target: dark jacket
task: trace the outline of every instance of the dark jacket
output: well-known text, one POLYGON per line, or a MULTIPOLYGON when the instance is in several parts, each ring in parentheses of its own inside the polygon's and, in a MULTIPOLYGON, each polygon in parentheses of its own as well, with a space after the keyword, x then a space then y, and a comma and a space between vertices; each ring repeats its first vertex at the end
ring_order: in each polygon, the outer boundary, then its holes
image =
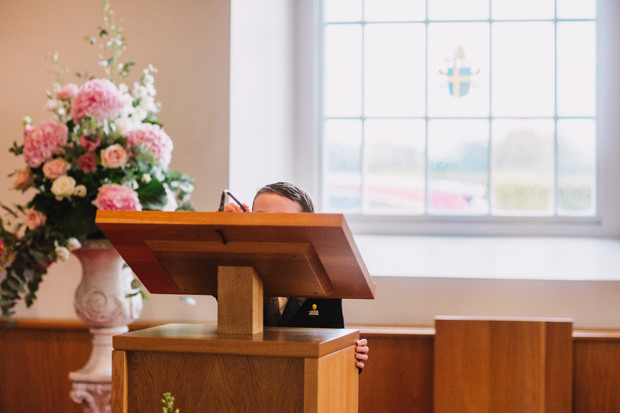
POLYGON ((341 299, 311 298, 306 298, 290 297, 280 317, 278 309, 278 303, 277 298, 264 298, 264 326, 292 327, 327 328, 344 328, 344 323, 341 299))

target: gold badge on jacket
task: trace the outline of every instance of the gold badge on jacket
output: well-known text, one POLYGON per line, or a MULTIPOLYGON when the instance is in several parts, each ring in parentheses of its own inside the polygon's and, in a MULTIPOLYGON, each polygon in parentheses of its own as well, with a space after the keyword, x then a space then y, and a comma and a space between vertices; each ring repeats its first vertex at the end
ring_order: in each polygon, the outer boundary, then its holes
POLYGON ((319 312, 316 304, 312 304, 311 308, 312 308, 308 313, 309 316, 319 316, 319 312))

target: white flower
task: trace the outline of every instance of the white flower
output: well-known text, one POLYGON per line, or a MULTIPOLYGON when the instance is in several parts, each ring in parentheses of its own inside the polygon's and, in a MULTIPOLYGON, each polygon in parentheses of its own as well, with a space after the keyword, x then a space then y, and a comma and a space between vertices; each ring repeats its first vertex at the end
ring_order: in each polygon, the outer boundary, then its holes
POLYGON ((87 190, 85 186, 83 185, 76 185, 73 191, 73 195, 75 196, 82 197, 86 196, 87 192, 87 190))
POLYGON ((196 305, 196 301, 193 297, 187 296, 182 296, 181 298, 187 305, 194 306, 196 305))
POLYGON ((57 100, 53 99, 49 99, 51 100, 48 100, 45 106, 46 109, 52 111, 54 110, 60 106, 60 104, 57 100))
POLYGON ((79 240, 77 238, 73 237, 72 237, 67 240, 67 248, 71 251, 81 248, 81 244, 79 240))
POLYGON ((148 174, 143 174, 141 178, 141 181, 146 184, 148 184, 151 180, 152 179, 150 175, 148 174))
POLYGON ((141 120, 133 116, 131 117, 122 117, 116 120, 116 129, 122 136, 127 132, 138 128, 141 122, 141 120))
POLYGON ((57 246, 55 249, 55 252, 59 261, 63 262, 67 261, 70 255, 70 251, 66 248, 61 246, 57 246))
POLYGON ((148 96, 148 93, 147 88, 136 83, 134 85, 133 93, 134 98, 138 99, 141 98, 148 96))
POLYGON ((178 204, 176 200, 175 194, 169 189, 167 185, 166 184, 165 189, 167 197, 167 202, 162 209, 162 211, 174 211, 178 208, 178 204))
POLYGON ((61 200, 66 197, 70 197, 74 192, 76 185, 75 179, 67 175, 63 175, 56 179, 53 183, 51 188, 51 192, 55 195, 57 200, 61 200))

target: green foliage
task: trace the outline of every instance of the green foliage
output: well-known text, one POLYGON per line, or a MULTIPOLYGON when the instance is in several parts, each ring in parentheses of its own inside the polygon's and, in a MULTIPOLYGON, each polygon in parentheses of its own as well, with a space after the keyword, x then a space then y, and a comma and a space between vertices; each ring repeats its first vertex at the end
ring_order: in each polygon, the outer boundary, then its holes
POLYGON ((170 392, 167 392, 163 394, 163 399, 162 397, 161 401, 164 406, 162 412, 163 413, 180 413, 180 409, 175 409, 174 406, 175 399, 171 394, 170 392))

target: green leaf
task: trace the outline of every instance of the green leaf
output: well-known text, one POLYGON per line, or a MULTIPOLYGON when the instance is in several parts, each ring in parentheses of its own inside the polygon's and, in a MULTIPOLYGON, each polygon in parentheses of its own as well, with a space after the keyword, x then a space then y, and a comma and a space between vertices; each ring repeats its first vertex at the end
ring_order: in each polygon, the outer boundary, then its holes
POLYGON ((167 195, 163 183, 153 178, 148 184, 144 185, 137 190, 139 199, 144 210, 160 210, 167 204, 167 195))
POLYGON ((63 219, 59 224, 67 234, 70 234, 76 237, 86 236, 87 235, 98 230, 97 226, 95 224, 96 207, 94 205, 82 202, 72 206, 68 207, 63 215, 63 219))

